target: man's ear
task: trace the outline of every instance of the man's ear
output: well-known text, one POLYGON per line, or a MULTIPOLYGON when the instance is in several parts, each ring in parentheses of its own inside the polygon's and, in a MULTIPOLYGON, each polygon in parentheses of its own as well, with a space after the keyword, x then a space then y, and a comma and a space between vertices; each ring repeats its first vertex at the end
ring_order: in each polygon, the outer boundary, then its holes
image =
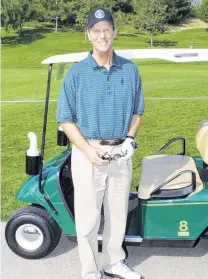
POLYGON ((87 32, 88 40, 91 41, 91 36, 90 29, 87 29, 87 32))

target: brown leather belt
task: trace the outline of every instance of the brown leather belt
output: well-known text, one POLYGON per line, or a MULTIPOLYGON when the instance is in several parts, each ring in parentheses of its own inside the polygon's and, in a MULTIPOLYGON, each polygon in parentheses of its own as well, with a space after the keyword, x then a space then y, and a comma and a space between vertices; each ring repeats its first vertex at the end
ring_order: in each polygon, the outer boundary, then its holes
POLYGON ((103 140, 99 141, 100 145, 109 145, 113 146, 121 144, 126 140, 124 139, 117 139, 115 140, 103 140))

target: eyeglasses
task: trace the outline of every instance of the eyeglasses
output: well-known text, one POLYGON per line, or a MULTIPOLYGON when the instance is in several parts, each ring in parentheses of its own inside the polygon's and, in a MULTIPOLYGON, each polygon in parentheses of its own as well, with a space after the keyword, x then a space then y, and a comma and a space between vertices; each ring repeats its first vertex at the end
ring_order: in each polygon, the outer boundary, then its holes
POLYGON ((112 35, 113 31, 114 30, 109 28, 107 29, 102 29, 104 30, 96 29, 91 29, 90 31, 97 37, 99 37, 100 36, 102 32, 107 36, 108 36, 112 35))
POLYGON ((126 156, 125 155, 122 151, 121 153, 123 154, 114 154, 112 157, 109 153, 108 155, 108 150, 101 158, 104 160, 109 160, 109 161, 113 160, 117 161, 121 158, 126 156))

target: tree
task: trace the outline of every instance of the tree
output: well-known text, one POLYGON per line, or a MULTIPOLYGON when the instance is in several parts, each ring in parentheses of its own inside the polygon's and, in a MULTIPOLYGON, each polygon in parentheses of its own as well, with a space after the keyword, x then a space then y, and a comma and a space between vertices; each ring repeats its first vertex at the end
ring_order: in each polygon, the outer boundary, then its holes
POLYGON ((165 30, 165 24, 164 20, 166 16, 166 10, 167 6, 165 6, 162 2, 155 0, 151 0, 141 1, 135 0, 133 3, 134 10, 135 14, 132 19, 134 24, 135 28, 143 30, 149 33, 150 34, 151 42, 151 48, 153 45, 153 35, 157 34, 158 33, 163 33, 165 30))
POLYGON ((167 23, 175 23, 181 19, 191 14, 191 1, 187 0, 162 0, 162 1, 167 7, 166 13, 167 13, 166 17, 165 19, 167 23))
POLYGON ((128 14, 123 13, 125 12, 119 11, 113 14, 115 27, 116 29, 116 34, 118 35, 121 31, 124 26, 124 25, 128 24, 129 20, 129 18, 128 14))
POLYGON ((66 0, 36 0, 33 2, 35 2, 32 8, 31 19, 31 20, 44 21, 55 21, 55 31, 58 31, 58 22, 67 24, 70 23, 75 23, 75 11, 77 11, 80 7, 80 3, 76 0, 70 0, 72 1, 66 0))
POLYGON ((202 19, 207 22, 208 22, 208 0, 203 0, 203 2, 201 6, 203 7, 201 7, 202 9, 202 19))
POLYGON ((60 2, 63 2, 60 0, 36 0, 35 2, 34 13, 36 13, 36 18, 39 18, 40 21, 49 21, 54 20, 55 22, 55 31, 58 31, 58 26, 59 12, 60 2))
POLYGON ((31 8, 31 13, 30 20, 36 20, 42 22, 55 21, 55 30, 58 31, 58 22, 63 24, 75 23, 75 11, 77 11, 80 7, 80 3, 76 0, 70 0, 72 1, 66 0, 34 0, 34 4, 31 8))
POLYGON ((16 29, 21 33, 24 22, 30 18, 31 11, 31 7, 33 2, 33 0, 6 0, 2 1, 2 25, 7 31, 11 26, 11 28, 16 29))
POLYGON ((81 5, 79 1, 75 0, 70 0, 72 1, 66 0, 59 0, 59 13, 60 19, 62 22, 71 23, 75 23, 75 18, 76 20, 75 14, 76 16, 76 11, 80 9, 81 5))
POLYGON ((79 2, 86 2, 82 4, 80 8, 76 11, 76 24, 77 28, 81 30, 85 30, 86 28, 87 20, 87 16, 92 7, 92 1, 88 0, 84 1, 82 0, 79 2))
POLYGON ((120 12, 118 11, 125 13, 132 13, 133 11, 132 0, 113 0, 115 1, 111 1, 112 5, 112 10, 115 12, 120 12))
POLYGON ((195 16, 206 22, 208 22, 208 0, 203 0, 202 4, 199 6, 194 6, 192 9, 194 13, 195 16))

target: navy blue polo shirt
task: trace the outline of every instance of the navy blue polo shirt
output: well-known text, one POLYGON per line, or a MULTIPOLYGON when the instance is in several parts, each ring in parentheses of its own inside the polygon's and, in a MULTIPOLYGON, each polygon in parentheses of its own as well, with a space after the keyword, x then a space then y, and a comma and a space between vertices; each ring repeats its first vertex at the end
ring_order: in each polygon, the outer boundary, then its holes
POLYGON ((105 67, 99 66, 92 56, 90 51, 87 58, 71 66, 63 82, 59 97, 57 113, 57 122, 74 122, 78 127, 83 135, 87 139, 116 139, 126 137, 134 114, 142 115, 144 112, 144 101, 142 84, 140 75, 137 66, 131 61, 119 56, 114 52, 113 57, 113 63, 108 71, 105 67))

